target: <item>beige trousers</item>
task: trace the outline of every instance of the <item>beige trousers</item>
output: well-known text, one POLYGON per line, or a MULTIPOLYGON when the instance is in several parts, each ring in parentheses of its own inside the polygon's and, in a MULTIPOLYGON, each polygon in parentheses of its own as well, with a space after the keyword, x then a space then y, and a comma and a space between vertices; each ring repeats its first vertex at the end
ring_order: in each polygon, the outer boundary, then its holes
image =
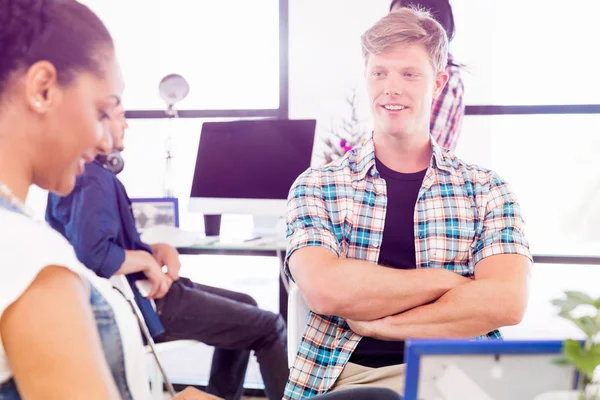
POLYGON ((329 392, 362 387, 381 387, 388 388, 404 396, 405 376, 406 364, 395 365, 379 368, 371 368, 352 363, 348 363, 329 392))

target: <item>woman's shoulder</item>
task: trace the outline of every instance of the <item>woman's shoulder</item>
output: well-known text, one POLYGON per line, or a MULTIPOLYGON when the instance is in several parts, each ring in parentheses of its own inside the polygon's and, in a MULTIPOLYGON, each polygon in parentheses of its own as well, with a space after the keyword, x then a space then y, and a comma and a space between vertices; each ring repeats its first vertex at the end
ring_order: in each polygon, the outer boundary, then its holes
POLYGON ((22 252, 25 248, 29 254, 33 256, 56 255, 60 254, 69 255, 74 255, 73 249, 65 238, 56 231, 51 228, 47 223, 40 221, 36 221, 24 215, 2 209, 0 209, 0 248, 5 255, 15 252, 22 252))
POLYGON ((85 275, 85 269, 78 260, 73 249, 64 237, 44 223, 35 221, 28 217, 11 211, 0 209, 0 254, 2 261, 0 265, 0 316, 4 309, 19 297, 30 285, 42 269, 52 265, 65 267, 80 275, 85 275))
POLYGON ((85 268, 79 262, 72 247, 64 237, 44 222, 35 221, 28 217, 11 211, 0 209, 0 254, 3 261, 0 265, 0 273, 4 277, 0 280, 5 281, 5 276, 26 275, 37 275, 42 268, 49 265, 56 265, 63 266, 79 273, 85 268))

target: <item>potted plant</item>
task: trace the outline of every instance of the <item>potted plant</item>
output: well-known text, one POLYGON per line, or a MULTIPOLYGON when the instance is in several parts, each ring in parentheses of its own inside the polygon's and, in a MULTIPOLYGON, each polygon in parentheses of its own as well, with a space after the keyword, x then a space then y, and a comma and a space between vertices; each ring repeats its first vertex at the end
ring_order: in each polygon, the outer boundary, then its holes
POLYGON ((347 118, 342 118, 337 125, 332 123, 328 133, 323 140, 325 148, 322 156, 325 164, 328 164, 343 156, 349 151, 356 147, 360 146, 366 139, 369 132, 364 123, 365 122, 358 117, 359 100, 356 88, 352 89, 345 100, 350 109, 350 116, 347 118))
POLYGON ((597 336, 600 331, 600 298, 595 299, 584 293, 576 291, 565 291, 566 298, 553 299, 552 304, 560 308, 559 315, 575 324, 584 334, 586 339, 582 342, 571 338, 564 341, 562 357, 555 363, 566 365, 573 365, 579 373, 576 394, 570 398, 581 400, 600 400, 600 393, 598 383, 594 381, 594 372, 600 363, 600 343, 597 336))

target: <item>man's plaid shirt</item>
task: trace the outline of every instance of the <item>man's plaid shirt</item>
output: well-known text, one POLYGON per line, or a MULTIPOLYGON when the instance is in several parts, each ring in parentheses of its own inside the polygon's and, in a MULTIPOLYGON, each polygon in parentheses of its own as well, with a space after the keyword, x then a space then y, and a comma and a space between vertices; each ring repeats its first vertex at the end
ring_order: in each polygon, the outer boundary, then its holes
MULTIPOLYGON (((452 154, 443 150, 432 140, 433 156, 420 189, 414 212, 414 231, 417 268, 445 268, 467 277, 474 278, 474 265, 486 257, 499 254, 520 254, 531 258, 528 243, 524 236, 521 212, 517 199, 507 184, 494 172, 464 163, 452 154)), ((385 182, 376 170, 373 139, 361 147, 348 152, 345 157, 321 168, 308 170, 299 177, 291 188, 288 200, 286 272, 290 275, 288 261, 294 251, 309 246, 320 246, 347 257, 377 263, 383 235, 387 202, 385 182)), ((343 319, 335 316, 321 316, 311 312, 286 389, 284 399, 300 399, 324 393, 334 384, 361 338, 351 331, 343 319)), ((495 330, 477 339, 501 338, 500 332, 495 330)))

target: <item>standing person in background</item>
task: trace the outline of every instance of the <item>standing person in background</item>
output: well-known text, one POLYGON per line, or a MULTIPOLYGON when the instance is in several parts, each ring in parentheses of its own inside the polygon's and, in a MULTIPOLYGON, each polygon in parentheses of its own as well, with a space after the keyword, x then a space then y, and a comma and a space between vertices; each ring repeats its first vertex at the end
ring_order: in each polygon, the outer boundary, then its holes
MULTIPOLYGON (((449 76, 448 81, 441 94, 433 103, 430 124, 430 131, 432 136, 441 147, 454 152, 460 134, 465 107, 463 100, 464 92, 463 82, 461 77, 459 65, 454 62, 453 56, 449 52, 446 70, 449 76)), ((453 39, 455 32, 454 18, 449 0, 393 0, 390 5, 390 13, 405 7, 427 9, 442 26, 446 32, 449 43, 453 39)))

